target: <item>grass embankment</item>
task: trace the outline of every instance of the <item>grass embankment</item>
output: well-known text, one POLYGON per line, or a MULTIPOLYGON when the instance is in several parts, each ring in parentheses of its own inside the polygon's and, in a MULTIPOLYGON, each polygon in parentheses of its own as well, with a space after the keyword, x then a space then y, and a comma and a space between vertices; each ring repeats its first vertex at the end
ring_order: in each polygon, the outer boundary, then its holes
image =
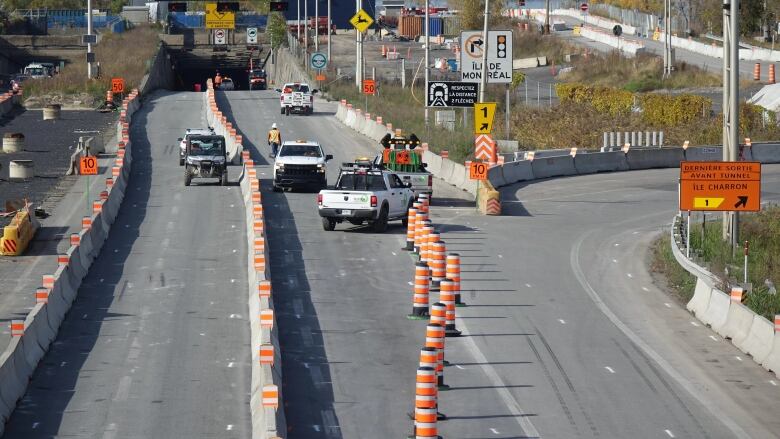
MULTIPOLYGON (((744 303, 752 310, 771 320, 780 312, 780 295, 770 293, 770 288, 764 281, 780 282, 780 206, 771 206, 758 213, 741 215, 740 235, 741 241, 749 241, 750 247, 748 262, 748 281, 753 284, 753 292, 747 296, 744 303)), ((744 275, 743 266, 743 252, 741 247, 734 253, 729 245, 722 240, 721 221, 708 221, 704 231, 701 225, 693 225, 691 232, 691 247, 701 252, 702 256, 711 272, 726 280, 725 272, 728 271, 730 278, 741 281, 744 275)), ((686 302, 692 296, 695 283, 695 279, 677 264, 672 255, 668 235, 655 242, 653 269, 663 274, 677 296, 686 302)))
POLYGON ((120 34, 105 34, 94 48, 96 59, 100 64, 100 78, 90 80, 86 78, 86 63, 79 61, 66 64, 59 74, 51 78, 35 80, 29 80, 24 83, 25 98, 40 98, 44 103, 57 102, 65 96, 76 95, 85 95, 93 98, 100 104, 110 88, 112 76, 125 78, 125 86, 127 90, 137 87, 148 70, 148 64, 156 52, 158 45, 158 29, 153 26, 139 26, 120 34))

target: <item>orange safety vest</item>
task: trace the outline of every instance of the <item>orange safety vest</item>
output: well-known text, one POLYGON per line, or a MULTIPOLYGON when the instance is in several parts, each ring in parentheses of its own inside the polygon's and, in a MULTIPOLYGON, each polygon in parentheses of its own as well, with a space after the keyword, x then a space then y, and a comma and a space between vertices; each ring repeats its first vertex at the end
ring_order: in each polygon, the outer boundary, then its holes
POLYGON ((268 136, 268 141, 272 143, 275 143, 280 144, 281 142, 281 138, 280 133, 278 129, 273 129, 269 131, 268 136))
POLYGON ((218 74, 215 77, 214 82, 216 85, 220 85, 222 81, 222 76, 218 74))

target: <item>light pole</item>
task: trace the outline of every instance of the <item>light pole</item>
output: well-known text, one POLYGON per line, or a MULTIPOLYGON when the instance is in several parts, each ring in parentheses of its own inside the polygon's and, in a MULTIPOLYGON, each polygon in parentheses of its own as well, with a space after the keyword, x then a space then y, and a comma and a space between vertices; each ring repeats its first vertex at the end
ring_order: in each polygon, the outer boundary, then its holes
POLYGON ((425 13, 424 17, 425 23, 424 27, 425 35, 425 70, 424 72, 426 101, 424 111, 424 121, 426 132, 428 132, 429 122, 429 111, 427 103, 429 86, 429 47, 430 43, 429 14, 429 0, 425 0, 425 13))
POLYGON ((318 10, 320 0, 315 0, 315 26, 314 24, 315 32, 315 52, 319 52, 319 8, 318 10))
MULTIPOLYGON (((357 28, 355 29, 356 35, 356 54, 355 83, 359 91, 361 89, 362 75, 362 34, 357 28)), ((361 0, 356 0, 356 7, 355 12, 358 13, 361 8, 361 0)))
MULTIPOLYGON (((87 0, 87 32, 88 38, 92 39, 93 29, 93 21, 92 4, 92 0, 87 0)), ((93 55, 92 48, 92 43, 88 41, 87 48, 87 71, 88 79, 93 79, 92 60, 93 55)))
POLYGON ((479 102, 485 102, 485 91, 487 83, 487 66, 488 40, 489 5, 489 0, 485 0, 484 20, 483 29, 483 34, 482 36, 483 40, 482 51, 483 49, 482 59, 481 74, 479 96, 479 102))
POLYGON ((331 56, 331 26, 332 28, 331 19, 331 0, 327 0, 327 16, 328 14, 327 23, 327 55, 328 61, 330 64, 331 56))
POLYGON ((297 23, 296 27, 297 31, 297 39, 299 43, 300 41, 300 23, 301 25, 300 18, 300 0, 297 0, 297 23))

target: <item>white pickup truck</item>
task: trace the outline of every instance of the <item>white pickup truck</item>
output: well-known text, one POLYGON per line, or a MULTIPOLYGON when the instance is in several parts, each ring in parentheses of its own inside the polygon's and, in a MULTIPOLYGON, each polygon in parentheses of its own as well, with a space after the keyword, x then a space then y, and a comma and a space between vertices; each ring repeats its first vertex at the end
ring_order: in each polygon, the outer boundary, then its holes
POLYGON ((337 223, 347 221, 354 225, 361 225, 366 222, 377 232, 385 232, 390 220, 400 220, 406 226, 408 209, 413 205, 414 193, 409 184, 403 182, 395 173, 370 166, 365 166, 355 163, 350 164, 344 163, 341 169, 334 189, 320 191, 318 195, 318 208, 324 230, 333 231, 337 223))
POLYGON ((280 89, 275 90, 280 93, 280 106, 281 114, 286 115, 293 113, 299 113, 307 115, 314 113, 313 97, 313 93, 317 93, 317 89, 312 90, 307 83, 287 83, 280 89))

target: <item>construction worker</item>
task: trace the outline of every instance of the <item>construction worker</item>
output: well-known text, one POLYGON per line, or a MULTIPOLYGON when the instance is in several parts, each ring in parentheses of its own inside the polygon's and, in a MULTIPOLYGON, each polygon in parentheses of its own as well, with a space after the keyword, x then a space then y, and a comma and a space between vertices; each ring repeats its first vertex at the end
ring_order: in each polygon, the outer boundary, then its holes
POLYGON ((215 74, 214 82, 215 88, 219 88, 221 85, 222 81, 222 77, 218 70, 217 72, 216 70, 216 76, 215 74))
POLYGON ((279 147, 281 143, 281 135, 276 123, 273 123, 271 129, 268 133, 268 144, 271 148, 271 158, 275 158, 279 147))

